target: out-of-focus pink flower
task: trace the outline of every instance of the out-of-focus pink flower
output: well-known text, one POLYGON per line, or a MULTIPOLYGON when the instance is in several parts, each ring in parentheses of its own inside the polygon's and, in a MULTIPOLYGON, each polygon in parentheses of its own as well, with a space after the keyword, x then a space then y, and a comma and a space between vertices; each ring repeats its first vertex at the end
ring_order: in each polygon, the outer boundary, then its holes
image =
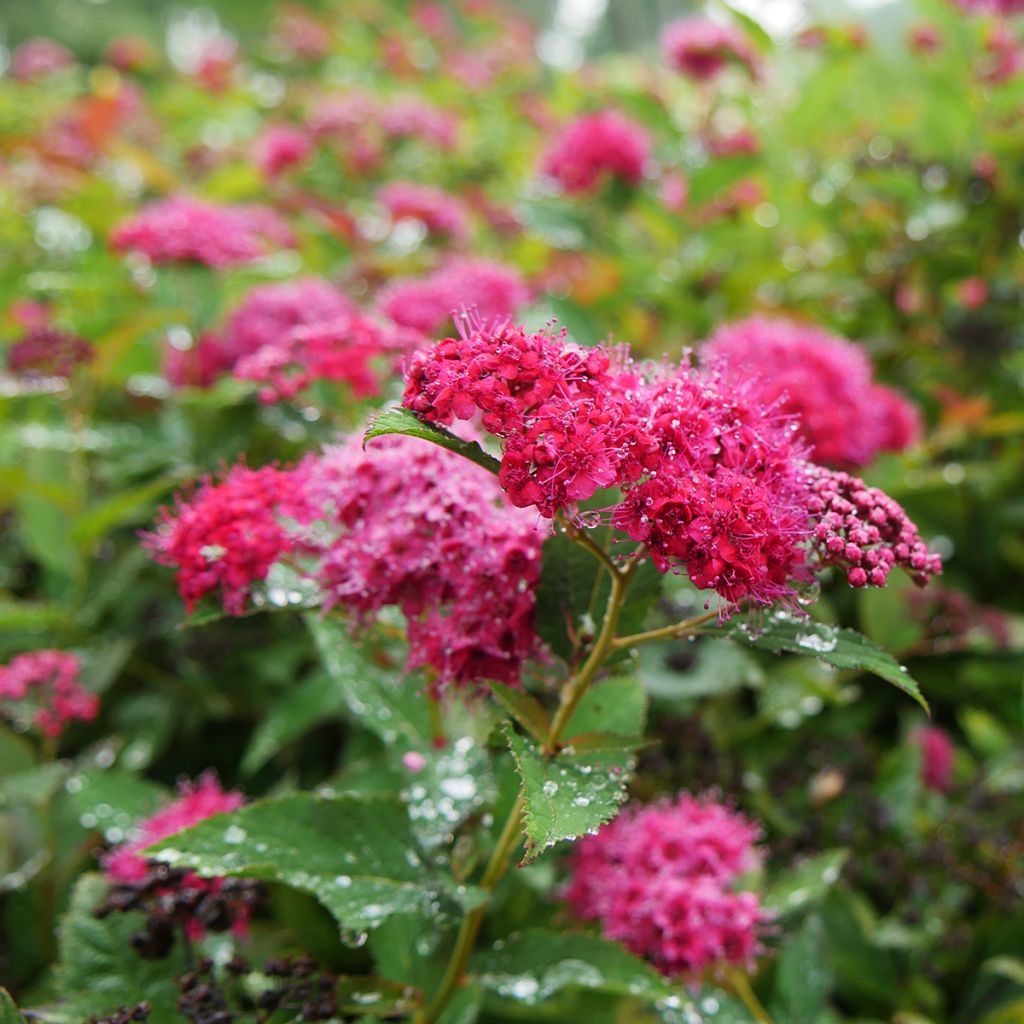
POLYGON ((105 58, 112 66, 123 72, 130 72, 139 70, 146 67, 153 61, 154 55, 152 46, 144 37, 125 35, 112 39, 105 52, 105 58))
POLYGON ((313 151, 312 140, 306 131, 296 126, 283 124, 269 126, 255 142, 253 149, 253 159, 265 177, 272 180, 280 177, 284 172, 298 167, 307 162, 313 151))
POLYGON ((469 230, 466 209, 460 201, 440 188, 408 182, 393 182, 382 187, 377 193, 377 199, 387 210, 393 221, 408 219, 419 220, 431 233, 445 235, 454 240, 463 241, 468 237, 469 230))
POLYGON ((255 470, 237 464, 219 482, 201 481, 193 493, 176 497, 175 507, 162 509, 155 530, 143 536, 145 546, 158 563, 176 568, 178 588, 189 614, 204 595, 219 592, 228 615, 242 615, 254 584, 265 579, 273 563, 296 550, 297 542, 282 520, 286 518, 301 520, 309 516, 304 500, 302 467, 287 471, 270 466, 255 470))
POLYGON ((982 64, 981 74, 984 79, 995 84, 1002 84, 1018 76, 1024 69, 1024 50, 1018 38, 1008 24, 1000 22, 989 27, 985 39, 986 56, 982 64))
MULTIPOLYGON (((436 687, 474 685, 491 678, 517 686, 523 661, 537 653, 539 644, 534 628, 534 588, 538 578, 543 531, 537 528, 536 515, 510 507, 494 477, 450 452, 408 437, 373 440, 365 451, 359 436, 311 461, 306 492, 310 504, 321 510, 326 527, 333 535, 320 542, 319 562, 314 574, 323 591, 326 607, 342 606, 360 621, 393 604, 406 615, 409 644, 408 668, 432 668, 436 687)), ((322 523, 313 532, 322 539, 322 523)))
POLYGON ((766 403, 775 404, 796 418, 802 438, 812 447, 812 458, 825 465, 848 469, 867 465, 879 451, 890 449, 897 442, 913 443, 918 437, 915 415, 904 399, 874 384, 872 364, 859 346, 817 328, 784 319, 757 316, 720 327, 702 348, 702 361, 734 380, 749 380, 766 403))
POLYGON ((8 351, 7 362, 11 372, 24 376, 54 376, 69 377, 77 366, 90 362, 95 355, 93 346, 85 339, 46 323, 29 328, 24 334, 8 351))
POLYGON ((410 772, 415 774, 420 772, 426 766, 426 759, 424 755, 417 751, 409 751, 402 755, 401 761, 404 767, 410 772))
POLYGON ((298 60, 313 61, 322 59, 330 53, 333 41, 331 30, 317 18, 313 12, 298 4, 287 4, 276 14, 272 36, 273 45, 287 55, 298 60))
POLYGON ((760 858, 755 845, 760 830, 736 812, 710 798, 699 800, 683 793, 673 802, 628 808, 595 835, 582 837, 574 849, 571 882, 565 894, 569 905, 580 919, 598 921, 606 938, 619 941, 668 976, 697 977, 707 970, 732 964, 750 968, 760 948, 759 935, 768 919, 757 894, 734 889, 739 876, 757 866, 760 858))
POLYGON ((271 209, 255 205, 224 206, 183 195, 151 203, 139 213, 118 225, 111 234, 111 243, 116 250, 138 252, 155 264, 179 262, 199 262, 215 268, 225 268, 253 262, 278 247, 292 247, 295 243, 295 236, 285 222, 271 209))
POLYGON ((455 148, 457 142, 459 123, 458 119, 453 113, 441 109, 414 97, 402 97, 389 101, 380 112, 380 124, 386 134, 394 139, 415 138, 447 150, 455 148))
POLYGON ((983 278, 975 276, 961 280, 957 285, 955 290, 956 298, 960 305, 969 310, 975 310, 985 305, 989 298, 989 290, 987 282, 983 278))
POLYGON ((912 739, 919 747, 922 755, 921 772, 921 780, 925 787, 939 793, 948 793, 951 787, 955 748, 948 734, 943 729, 933 726, 918 728, 912 735, 912 739))
POLYGON ((718 158, 755 155, 760 151, 760 142, 755 132, 749 128, 741 128, 733 131, 709 131, 702 136, 702 142, 709 155, 718 158))
POLYGON ((434 337, 463 309, 474 311, 483 321, 504 320, 514 317, 530 300, 530 291, 518 271, 500 264, 481 260, 457 260, 423 278, 396 281, 383 288, 378 298, 378 308, 396 323, 434 337))
POLYGON ((225 36, 220 36, 208 42, 195 61, 192 73, 201 86, 210 93, 222 93, 228 89, 234 76, 238 54, 238 47, 234 40, 225 36))
POLYGON ((986 13, 1002 15, 1010 15, 1024 13, 1024 0, 953 0, 956 4, 964 10, 973 13, 986 13))
POLYGON ((666 63, 682 74, 699 81, 710 80, 731 64, 740 66, 756 77, 759 72, 759 59, 746 37, 735 27, 715 22, 695 15, 672 22, 662 31, 661 44, 666 63))
POLYGON ((666 174, 662 181, 660 194, 661 200, 666 209, 675 213, 681 212, 685 209, 689 199, 689 182, 683 174, 677 171, 673 171, 666 174))
POLYGON ((650 136, 642 125, 615 111, 605 110, 581 116, 569 124, 554 138, 542 157, 541 166, 543 173, 557 182, 567 193, 576 194, 590 192, 607 176, 635 185, 642 180, 651 150, 650 136))
POLYGON ((11 77, 18 81, 25 82, 36 81, 75 66, 76 62, 72 54, 64 47, 55 41, 45 38, 37 38, 26 41, 16 48, 11 57, 10 71, 11 77))
POLYGON ((51 319, 51 311, 47 303, 29 299, 18 299, 11 303, 8 312, 12 320, 20 326, 27 329, 41 327, 48 324, 51 319))
POLYGON ((922 312, 925 307, 925 298, 920 288, 912 283, 902 283, 895 289, 894 302, 897 308, 906 316, 911 316, 922 312))
POLYGON ((911 48, 916 52, 922 54, 928 54, 936 52, 941 48, 943 41, 942 35, 938 28, 931 23, 921 22, 912 26, 909 32, 908 39, 911 48))
POLYGON ((999 166, 997 160, 990 153, 982 153, 977 156, 973 162, 972 169, 976 175, 991 183, 995 178, 998 172, 999 166))
POLYGON ((234 362, 230 348, 221 335, 208 331, 185 349, 169 342, 165 344, 162 371, 167 381, 176 388, 193 387, 208 389, 222 376, 233 368, 234 362))
POLYGON ((93 721, 99 711, 99 698, 84 688, 78 680, 80 668, 79 659, 74 654, 50 649, 45 649, 19 655, 0 668, 0 710, 11 710, 16 716, 28 712, 32 722, 46 737, 57 738, 72 721, 93 721))

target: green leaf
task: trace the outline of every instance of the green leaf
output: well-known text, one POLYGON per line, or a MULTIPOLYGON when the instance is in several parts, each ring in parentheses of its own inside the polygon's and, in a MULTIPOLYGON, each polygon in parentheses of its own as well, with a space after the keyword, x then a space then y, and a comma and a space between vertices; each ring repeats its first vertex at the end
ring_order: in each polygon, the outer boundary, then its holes
POLYGON ((144 917, 136 913, 113 914, 103 919, 94 918, 93 912, 105 895, 109 884, 99 874, 86 874, 79 879, 72 893, 69 907, 58 928, 59 965, 56 974, 58 992, 69 1005, 72 1020, 86 1020, 90 1015, 105 1016, 119 1007, 132 1006, 143 1000, 151 1002, 150 1024, 178 1024, 180 1018, 176 1009, 178 989, 174 978, 184 970, 179 944, 162 962, 142 959, 130 945, 131 936, 142 929, 144 917))
POLYGON ((545 1001, 566 990, 586 989, 608 995, 638 998, 650 1002, 676 997, 686 1003, 682 990, 674 986, 642 960, 633 955, 620 945, 586 933, 560 933, 532 927, 505 940, 497 947, 479 952, 471 962, 471 969, 486 990, 503 1000, 531 1005, 545 1001))
POLYGON ((279 882, 313 895, 333 914, 343 928, 361 931, 375 927, 392 914, 422 912, 439 899, 440 881, 433 878, 416 850, 407 815, 398 800, 360 798, 350 795, 327 799, 303 792, 252 803, 230 814, 212 817, 149 848, 150 855, 170 864, 187 867, 206 877, 243 876, 279 882))
POLYGON ((536 623, 538 633, 554 653, 568 662, 572 660, 581 632, 595 633, 598 625, 593 616, 603 614, 603 606, 592 611, 597 602, 600 585, 601 566, 593 555, 562 533, 557 533, 545 539, 542 550, 542 568, 536 591, 536 623))
POLYGON ((401 672, 382 668, 369 659, 366 648, 355 646, 345 623, 311 613, 306 620, 325 669, 339 690, 340 696, 354 721, 377 733, 385 743, 393 744, 401 739, 418 746, 430 738, 429 699, 414 680, 403 678, 401 672))
POLYGON ((796 934, 789 937, 778 960, 776 980, 776 997, 785 1010, 777 1016, 791 1024, 817 1024, 821 1021, 832 984, 832 979, 827 957, 822 953, 826 947, 826 936, 821 917, 815 914, 810 916, 796 934))
POLYGON ((517 689, 496 681, 489 681, 489 685, 494 695, 501 705, 512 715, 516 722, 532 735, 536 739, 542 742, 547 738, 550 728, 550 718, 536 697, 521 689, 517 689))
POLYGON ((801 911, 819 903, 839 878, 843 867, 849 855, 849 851, 844 849, 834 849, 815 855, 789 868, 766 886, 762 902, 765 908, 779 917, 801 911))
POLYGON ((16 1005, 5 988, 0 988, 0 1024, 25 1024, 24 1018, 20 1013, 16 1005))
MULTIPOLYGON (((586 691, 570 720, 565 733, 568 737, 597 732, 618 734, 622 737, 642 737, 647 713, 647 696, 638 678, 622 676, 603 681, 593 685, 586 691)), ((571 737, 567 742, 573 744, 571 737)))
POLYGON ((123 841, 130 828, 137 822, 153 813, 171 795, 165 787, 124 770, 113 768, 86 771, 69 776, 65 788, 83 827, 100 830, 112 842, 123 841))
POLYGON ((752 628, 738 618, 705 631, 712 635, 727 636, 753 647, 777 652, 782 650, 817 658, 837 668, 869 672, 891 683, 928 710, 928 706, 916 682, 892 656, 855 631, 792 616, 786 613, 776 613, 766 617, 758 628, 752 628))
POLYGON ((335 990, 339 1011, 345 1015, 361 1015, 374 1019, 385 1018, 408 1017, 422 1001, 421 994, 409 986, 382 978, 349 976, 339 980, 335 990))
POLYGON ((241 772, 251 775, 258 771, 281 750, 321 724, 343 716, 347 706, 345 693, 335 677, 325 672, 317 672, 295 689, 285 693, 278 699, 253 733, 241 762, 241 772))
POLYGON ((46 804, 57 790, 66 770, 65 764, 57 763, 45 763, 21 772, 0 776, 0 809, 16 806, 27 806, 40 807, 46 804))
POLYGON ((526 836, 526 861, 531 860, 561 840, 574 840, 581 835, 592 832, 615 815, 626 794, 626 786, 635 762, 633 752, 636 744, 627 737, 617 737, 619 746, 602 745, 601 749, 578 752, 571 747, 552 757, 545 757, 537 746, 507 727, 508 741, 517 765, 525 800, 524 825, 526 836))
POLYGON ((490 472, 497 474, 500 468, 499 460, 484 451, 478 443, 463 440, 441 426, 421 420, 410 411, 402 407, 395 407, 382 411, 373 417, 364 436, 364 446, 374 438, 394 434, 416 437, 431 442, 466 458, 490 472))

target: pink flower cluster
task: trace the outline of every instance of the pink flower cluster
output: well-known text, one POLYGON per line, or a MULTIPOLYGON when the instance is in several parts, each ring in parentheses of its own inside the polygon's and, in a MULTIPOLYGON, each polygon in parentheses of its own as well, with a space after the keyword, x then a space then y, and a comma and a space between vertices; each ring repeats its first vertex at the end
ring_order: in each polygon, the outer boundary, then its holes
POLYGON ((409 668, 430 667, 436 675, 435 686, 467 685, 489 678, 516 685, 523 661, 537 652, 538 642, 534 629, 534 587, 539 576, 542 535, 533 516, 509 507, 493 477, 460 457, 414 438, 376 439, 365 452, 358 437, 345 444, 327 450, 308 467, 307 498, 331 528, 332 537, 320 547, 315 577, 323 590, 326 607, 341 605, 362 621, 389 604, 400 608, 408 620, 409 668))
POLYGON ((466 209, 461 202, 440 188, 408 182, 395 182, 383 186, 377 193, 378 200, 395 222, 404 219, 414 219, 420 221, 431 233, 448 237, 456 241, 463 241, 468 237, 469 229, 466 209))
POLYGON ((904 449, 917 440, 921 429, 915 408, 897 393, 874 382, 871 362, 860 347, 818 328, 779 318, 756 316, 721 327, 701 348, 701 362, 734 381, 751 380, 758 395, 767 404, 776 403, 799 424, 800 434, 817 463, 850 470, 869 463, 879 451, 904 449))
POLYGON ((76 367, 91 360, 95 354, 92 345, 84 339, 44 322, 29 328, 25 333, 8 351, 7 362, 12 373, 28 376, 52 375, 66 377, 70 375, 76 367))
POLYGON ((1010 15, 1024 13, 1024 0, 954 0, 955 3, 965 11, 974 12, 990 13, 1002 15, 1010 15))
POLYGON ((931 577, 942 571, 941 557, 929 552, 915 526, 898 503, 879 489, 869 487, 861 480, 842 472, 808 464, 805 469, 812 495, 807 501, 807 509, 815 521, 814 534, 815 548, 823 564, 833 564, 845 567, 850 585, 856 588, 885 585, 889 573, 895 565, 905 569, 918 585, 925 585, 931 577))
POLYGON ((280 177, 286 172, 300 166, 308 161, 313 151, 313 144, 310 136, 304 129, 288 124, 270 125, 257 139, 253 148, 253 155, 256 165, 267 179, 274 180, 280 177))
POLYGON ((918 746, 921 752, 921 781, 926 788, 941 793, 948 793, 951 787, 955 748, 948 734, 941 728, 930 726, 917 729, 911 736, 912 741, 918 746))
POLYGON ((487 322, 515 317, 530 300, 530 292, 519 271, 501 264, 482 260, 454 260, 425 277, 396 280, 382 289, 378 298, 378 309, 396 323, 433 337, 446 328, 463 308, 487 322))
POLYGON ((595 835, 582 838, 574 850, 571 882, 565 894, 572 911, 582 919, 599 921, 605 937, 620 942, 668 976, 696 977, 708 969, 731 964, 751 966, 759 950, 759 933, 768 919, 756 893, 734 891, 737 878, 760 863, 755 844, 760 830, 731 809, 711 799, 682 794, 674 801, 627 809, 595 835))
POLYGON ((700 81, 706 81, 716 76, 730 64, 739 65, 756 77, 759 72, 759 61, 757 55, 744 35, 733 26, 718 23, 700 16, 678 19, 666 26, 661 35, 661 45, 666 63, 684 76, 700 81))
POLYGON ((688 368, 637 367, 621 352, 577 346, 547 332, 531 334, 507 324, 495 326, 467 325, 463 334, 417 353, 409 363, 404 404, 424 420, 446 424, 480 415, 483 427, 503 441, 500 480, 512 503, 522 507, 533 505, 547 518, 574 507, 602 488, 621 487, 623 500, 610 511, 613 524, 647 549, 660 571, 685 569, 698 588, 714 590, 729 603, 771 604, 792 595, 792 584, 810 579, 809 554, 828 564, 845 564, 854 586, 881 585, 893 564, 904 566, 921 582, 939 569, 939 559, 929 554, 900 507, 880 492, 865 490, 862 483, 806 463, 794 422, 761 396, 757 387, 712 372, 703 376, 688 368))
POLYGON ((298 549, 297 539, 282 521, 284 517, 301 520, 309 517, 297 471, 288 471, 269 466, 254 470, 237 464, 218 483, 205 479, 186 501, 179 496, 174 509, 162 509, 156 530, 144 536, 145 545, 158 563, 176 568, 179 591, 189 614, 203 596, 219 591, 227 614, 240 615, 244 610, 253 584, 265 579, 274 562, 298 549))
POLYGON ((11 77, 18 81, 25 82, 35 81, 74 66, 76 62, 72 54, 60 44, 47 38, 35 38, 22 43, 12 54, 10 68, 11 77))
POLYGON ((616 178, 633 185, 641 181, 651 153, 651 138, 644 127, 616 111, 606 110, 580 116, 564 128, 552 142, 542 157, 541 165, 542 173, 556 181, 566 193, 577 194, 590 192, 605 178, 616 178))
POLYGON ((116 226, 110 240, 115 249, 140 253, 156 264, 179 262, 196 262, 217 268, 226 268, 252 262, 266 255, 274 248, 295 246, 295 238, 291 230, 272 209, 255 205, 229 207, 184 196, 178 196, 152 203, 135 216, 116 226))
POLYGON ((0 669, 0 708, 9 703, 14 705, 13 710, 31 709, 33 723, 44 735, 53 738, 59 736, 71 721, 89 721, 95 719, 99 709, 99 698, 83 687, 78 680, 80 666, 78 658, 73 654, 56 650, 46 649, 18 655, 0 669))
POLYGON ((444 150, 453 150, 458 140, 459 121, 455 115, 415 97, 399 97, 384 102, 369 92, 353 91, 340 96, 333 95, 317 104, 310 115, 310 126, 315 136, 322 140, 330 139, 350 145, 373 147, 373 129, 392 140, 418 139, 444 150))

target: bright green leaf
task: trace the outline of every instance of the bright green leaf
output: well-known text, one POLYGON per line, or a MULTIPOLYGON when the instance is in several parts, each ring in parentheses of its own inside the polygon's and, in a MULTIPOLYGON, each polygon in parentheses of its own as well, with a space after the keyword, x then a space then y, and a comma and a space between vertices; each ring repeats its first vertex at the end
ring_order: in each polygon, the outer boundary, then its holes
POLYGON ((379 413, 372 419, 364 436, 364 446, 374 438, 389 435, 403 435, 424 439, 458 454, 495 474, 499 471, 500 461, 484 451, 478 443, 463 440, 442 427, 422 420, 403 407, 393 407, 379 413))

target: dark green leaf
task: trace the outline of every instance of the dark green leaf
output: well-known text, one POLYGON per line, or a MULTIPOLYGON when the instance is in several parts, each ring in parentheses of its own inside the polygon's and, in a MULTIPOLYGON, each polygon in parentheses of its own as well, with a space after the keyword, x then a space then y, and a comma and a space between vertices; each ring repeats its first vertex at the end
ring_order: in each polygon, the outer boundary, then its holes
POLYGON ((39 807, 45 805, 58 789, 66 770, 65 766, 59 763, 45 763, 24 771, 0 776, 0 809, 16 806, 32 806, 39 807))
POLYGON ((832 983, 828 959, 825 954, 826 938, 822 921, 818 915, 810 915, 796 934, 790 936, 785 943, 777 965, 776 994, 784 1012, 777 1015, 791 1024, 818 1024, 822 1020, 832 983))
POLYGON ((796 617, 785 613, 776 613, 769 616, 756 628, 750 626, 738 616, 729 622, 706 630, 713 635, 723 635, 760 649, 791 652, 817 658, 837 668, 869 672, 891 683, 915 700, 927 710, 928 706, 916 682, 910 676, 905 666, 900 665, 892 656, 855 631, 796 617))
POLYGON ((433 443, 458 454, 496 475, 500 468, 500 461, 484 451, 478 443, 463 440, 441 426, 423 421, 403 407, 394 407, 379 413, 372 419, 364 436, 364 446, 374 438, 394 434, 416 437, 433 443))
POLYGON ((396 800, 348 796, 326 799, 303 792, 250 804, 229 815, 218 815, 150 847, 151 853, 162 861, 191 869, 206 877, 238 875, 280 882, 315 896, 336 918, 343 928, 362 930, 374 928, 391 914, 420 912, 438 899, 439 884, 417 854, 405 808, 396 800))
POLYGON ((550 728, 549 716, 535 696, 521 689, 517 689, 496 681, 490 681, 488 685, 499 702, 513 717, 516 721, 536 739, 542 742, 547 738, 550 728))
POLYGON ((24 1019, 13 1000, 5 988, 0 988, 0 1024, 24 1024, 24 1019))
POLYGON ((766 886, 762 903, 766 909, 778 916, 794 913, 818 904, 839 878, 850 852, 841 848, 820 853, 790 867, 766 886))
MULTIPOLYGON (((642 685, 637 678, 622 676, 603 681, 591 686, 585 693, 573 714, 566 731, 568 737, 597 732, 612 733, 627 737, 639 737, 643 735, 647 710, 647 697, 642 685)), ((567 742, 579 746, 570 738, 567 742)))
MULTIPOLYGON (((581 633, 594 634, 600 624, 590 609, 597 604, 602 568, 593 555, 561 533, 547 537, 543 545, 541 573, 536 590, 536 621, 538 633, 556 655, 570 662, 577 648, 581 633)), ((602 605, 595 614, 600 615, 605 611, 602 605)))
POLYGON ((545 757, 535 743, 507 728, 508 741, 516 761, 525 799, 524 828, 526 835, 526 860, 530 860, 561 840, 574 840, 584 834, 592 832, 615 815, 626 794, 626 786, 635 763, 634 755, 635 743, 627 737, 620 737, 618 747, 603 745, 601 749, 578 752, 571 747, 553 757, 545 757))

